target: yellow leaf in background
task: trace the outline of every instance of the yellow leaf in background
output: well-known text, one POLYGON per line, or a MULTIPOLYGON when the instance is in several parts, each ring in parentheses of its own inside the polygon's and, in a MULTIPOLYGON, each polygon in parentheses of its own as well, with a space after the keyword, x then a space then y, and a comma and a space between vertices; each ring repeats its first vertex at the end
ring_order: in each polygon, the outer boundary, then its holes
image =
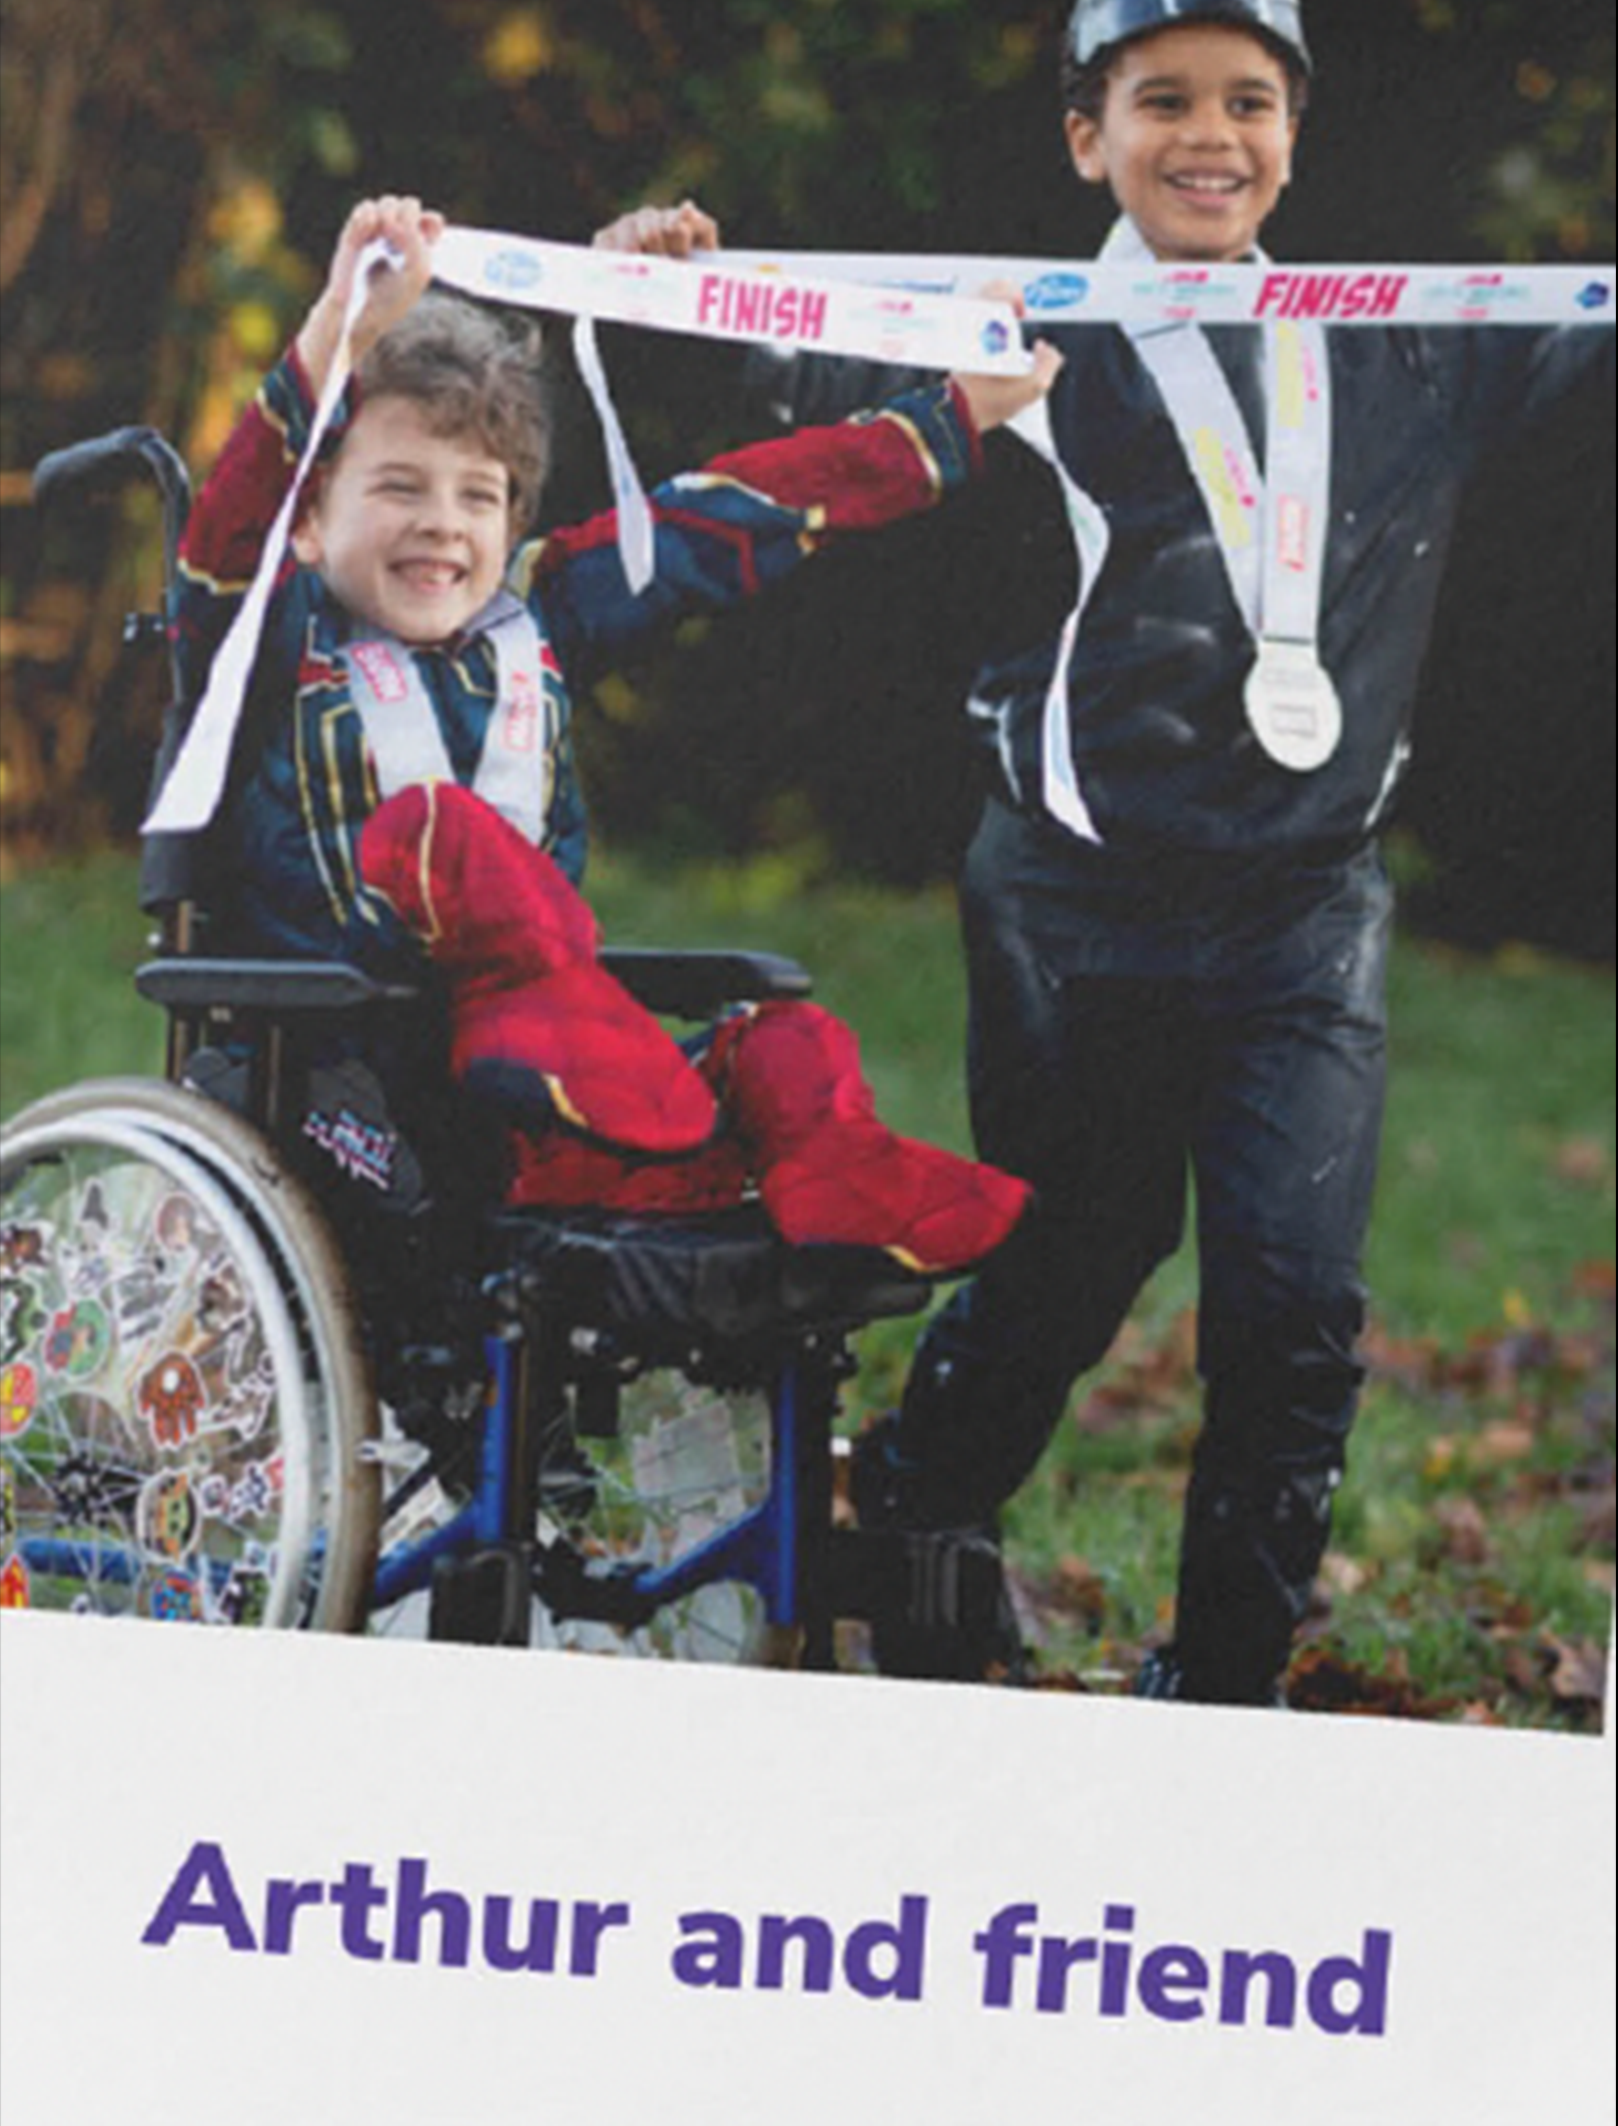
POLYGON ((485 69, 492 78, 507 86, 522 83, 544 71, 553 62, 555 45, 543 12, 535 6, 509 9, 493 27, 483 42, 482 57, 485 69))
POLYGON ((272 187, 258 178, 248 178, 235 185, 216 202, 207 218, 209 235, 249 264, 263 260, 280 235, 284 221, 280 202, 272 187))
POLYGON ((645 710, 639 693, 621 674, 609 673, 596 683, 594 694, 596 706, 614 723, 633 725, 645 722, 645 710))
POLYGON ((1532 1325, 1533 1313, 1528 1301, 1521 1291, 1515 1288, 1508 1288, 1502 1296, 1502 1314, 1507 1325, 1514 1329, 1523 1329, 1532 1325))
POLYGON ((211 465, 222 449, 241 412, 243 399, 231 373, 215 364, 215 373, 210 376, 200 397, 188 439, 187 456, 198 465, 211 465))
POLYGON ((1454 1467, 1458 1454, 1458 1443, 1452 1435, 1439 1435, 1432 1439, 1423 1462, 1423 1475, 1429 1481, 1441 1481, 1454 1467))
POLYGON ((266 364, 279 352, 282 335, 280 324, 273 309, 263 301, 249 300, 232 305, 229 317, 231 336, 240 352, 257 363, 266 364))
POLYGON ((1524 60, 1518 68, 1515 83, 1518 94, 1529 101, 1538 104, 1546 103, 1554 96, 1557 86, 1556 75, 1546 67, 1532 60, 1524 60))

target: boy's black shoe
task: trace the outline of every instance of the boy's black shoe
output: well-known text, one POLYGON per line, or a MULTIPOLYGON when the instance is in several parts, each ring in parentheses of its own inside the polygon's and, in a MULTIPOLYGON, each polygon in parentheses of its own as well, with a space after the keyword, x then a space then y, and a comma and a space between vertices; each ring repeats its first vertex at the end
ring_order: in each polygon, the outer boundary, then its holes
POLYGON ((922 1680, 992 1682, 1021 1686, 1029 1681, 1029 1659, 1005 1581, 999 1536, 992 1526, 937 1530, 916 1526, 911 1508, 914 1467, 895 1450, 896 1420, 890 1414, 855 1442, 849 1490, 867 1560, 864 1574, 874 1657, 881 1675, 922 1680))
POLYGON ((1255 1705, 1272 1709, 1285 1709, 1287 1703, 1282 1685, 1276 1681, 1266 1692, 1250 1696, 1238 1696, 1186 1688, 1184 1671, 1175 1647, 1171 1644, 1146 1652, 1132 1685, 1132 1695, 1140 1699, 1208 1703, 1225 1703, 1255 1705))

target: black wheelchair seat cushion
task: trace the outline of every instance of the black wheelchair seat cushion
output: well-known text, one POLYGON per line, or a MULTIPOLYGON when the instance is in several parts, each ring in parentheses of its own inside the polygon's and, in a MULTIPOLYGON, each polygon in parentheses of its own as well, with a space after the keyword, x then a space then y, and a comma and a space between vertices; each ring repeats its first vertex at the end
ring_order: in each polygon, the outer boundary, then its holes
POLYGON ((777 1235, 761 1209, 748 1206, 694 1217, 654 1217, 595 1211, 509 1210, 492 1219, 491 1243, 500 1265, 516 1272, 523 1303, 561 1322, 618 1331, 656 1346, 690 1340, 744 1342, 823 1329, 846 1329, 880 1317, 910 1314, 927 1304, 930 1281, 900 1267, 878 1249, 837 1246, 791 1246, 777 1235))

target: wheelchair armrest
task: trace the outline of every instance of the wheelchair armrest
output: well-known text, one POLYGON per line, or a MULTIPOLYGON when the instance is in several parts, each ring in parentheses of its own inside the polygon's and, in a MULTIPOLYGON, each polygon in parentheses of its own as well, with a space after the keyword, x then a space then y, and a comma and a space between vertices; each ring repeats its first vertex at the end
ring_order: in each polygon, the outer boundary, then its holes
POLYGON ((655 1013, 694 1019, 707 1018, 730 1004, 808 997, 812 986, 807 970, 791 959, 773 953, 717 949, 681 951, 634 948, 606 948, 600 954, 601 964, 644 1006, 655 1013))
MULTIPOLYGON (((219 1010, 265 1013, 336 1012, 407 1003, 420 994, 412 985, 380 982, 352 964, 337 962, 223 958, 188 954, 149 961, 137 969, 134 980, 140 995, 179 1015, 219 1010)), ((619 947, 602 952, 601 962, 648 1010, 689 1018, 707 1017, 729 1004, 808 996, 811 986, 807 972, 793 960, 769 953, 725 950, 668 951, 619 947)))
POLYGON ((410 1002, 418 993, 411 985, 382 983, 352 965, 341 963, 180 956, 149 961, 136 970, 134 982, 139 994, 179 1015, 214 1010, 271 1014, 351 1011, 410 1002))

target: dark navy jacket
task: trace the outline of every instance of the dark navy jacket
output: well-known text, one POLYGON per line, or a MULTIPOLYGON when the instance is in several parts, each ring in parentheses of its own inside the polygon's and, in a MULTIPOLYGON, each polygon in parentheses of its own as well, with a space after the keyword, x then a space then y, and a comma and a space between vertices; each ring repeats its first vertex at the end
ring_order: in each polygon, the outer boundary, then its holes
MULTIPOLYGON (((613 512, 524 544, 513 557, 507 580, 540 625, 545 738, 534 765, 548 795, 542 845, 576 883, 584 866, 586 824, 572 765, 570 692, 656 628, 687 612, 720 610, 767 587, 830 541, 924 509, 963 483, 980 462, 979 440, 958 391, 936 378, 873 413, 730 453, 653 490, 657 574, 644 593, 632 594, 622 573, 613 512)), ((288 556, 271 603, 236 752, 222 833, 226 932, 236 948, 353 959, 384 966, 412 952, 388 910, 358 876, 357 837, 380 796, 341 653, 357 627, 318 577, 288 556)), ((199 496, 186 532, 174 622, 192 698, 251 578, 313 421, 312 392, 294 355, 273 370, 199 496)), ((414 653, 458 781, 471 782, 496 703, 493 650, 476 634, 414 653)))
MULTIPOLYGON (((1115 329, 1075 328, 1051 334, 1068 357, 1051 398, 1052 431, 1067 471, 1104 509, 1112 541, 1077 641, 1069 681, 1070 733, 1080 790, 1104 844, 1148 857, 1161 850, 1321 855, 1353 849, 1382 818, 1403 762, 1411 710, 1462 490, 1480 452, 1614 355, 1611 331, 1342 329, 1328 334, 1333 420, 1331 513, 1321 605, 1320 651, 1344 705, 1344 739, 1326 766, 1303 774, 1272 763, 1248 729, 1242 702, 1254 643, 1234 604, 1222 556, 1165 407, 1130 343, 1115 329)), ((986 667, 973 698, 1004 715, 1006 795, 1026 808, 1041 805, 1040 724, 1057 645, 1049 640, 1027 655, 986 667)), ((1209 336, 1243 396, 1234 342, 1258 338, 1252 327, 1209 336)))
MULTIPOLYGON (((1087 609, 1069 674, 1068 729, 1082 798, 1108 852, 1153 866, 1167 858, 1327 859, 1362 845, 1386 810, 1405 758, 1410 714, 1459 502, 1468 476, 1490 445, 1614 364, 1611 329, 1353 327, 1327 333, 1333 392, 1332 515, 1322 596, 1321 651, 1344 704, 1345 735, 1333 760, 1308 774, 1271 763, 1249 731, 1241 698, 1254 655, 1208 516, 1157 386, 1121 330, 1094 325, 1041 328, 1067 358, 1048 402, 1052 433, 1067 472, 1105 511, 1111 544, 1087 609)), ((1042 722, 1061 629, 1049 597, 1050 555, 1029 550, 1068 540, 1054 507, 1014 527, 991 508, 1002 547, 986 599, 1016 602, 1016 574, 1041 578, 1038 630, 988 654, 972 686, 973 721, 991 756, 992 788, 1033 822, 1048 821, 1041 773, 1042 722)), ((868 367, 811 359, 755 366, 755 378, 781 412, 811 419, 893 387, 868 367)), ((1256 348, 1258 328, 1228 327, 1209 336, 1260 436, 1263 399, 1242 376, 1242 347, 1256 348)), ((1031 483, 1020 468, 1008 499, 1027 501, 1031 483)))

